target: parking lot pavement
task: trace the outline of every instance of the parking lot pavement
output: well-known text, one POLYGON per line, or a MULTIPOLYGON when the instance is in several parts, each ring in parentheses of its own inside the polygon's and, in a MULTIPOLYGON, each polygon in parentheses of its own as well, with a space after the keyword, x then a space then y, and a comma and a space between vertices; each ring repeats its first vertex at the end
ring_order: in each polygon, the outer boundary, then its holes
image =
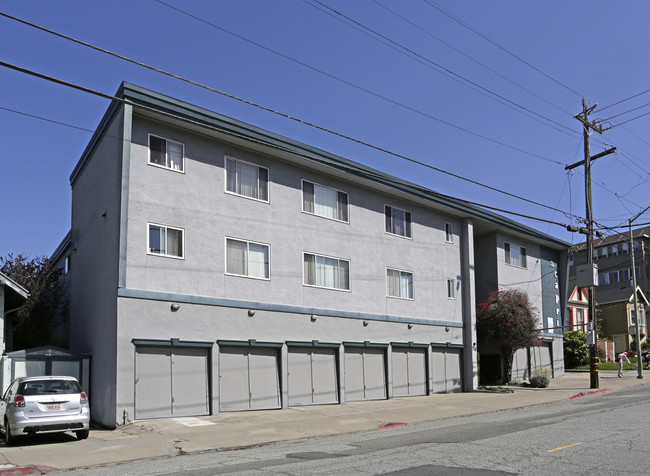
POLYGON ((450 394, 441 394, 374 401, 350 402, 338 405, 293 407, 279 410, 221 413, 212 416, 173 418, 135 421, 112 430, 92 429, 89 439, 79 441, 71 434, 38 435, 33 438, 24 438, 16 447, 0 447, 0 474, 39 474, 47 468, 67 469, 99 465, 139 459, 169 457, 195 452, 239 448, 266 444, 274 442, 374 430, 452 417, 517 408, 573 398, 597 398, 598 394, 618 391, 637 385, 646 385, 647 379, 637 379, 635 373, 627 372, 624 378, 616 378, 616 371, 601 371, 599 389, 590 389, 590 376, 588 372, 567 372, 564 376, 553 379, 547 389, 511 387, 512 393, 487 392, 481 391, 450 394))

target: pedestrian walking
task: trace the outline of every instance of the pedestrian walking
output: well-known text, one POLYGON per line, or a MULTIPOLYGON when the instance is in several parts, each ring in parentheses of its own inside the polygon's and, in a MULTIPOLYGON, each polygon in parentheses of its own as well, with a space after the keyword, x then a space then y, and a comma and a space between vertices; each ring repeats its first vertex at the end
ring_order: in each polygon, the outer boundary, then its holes
POLYGON ((623 377, 623 359, 629 364, 631 364, 625 352, 621 352, 623 353, 618 354, 617 358, 618 366, 618 377, 621 378, 623 377))
POLYGON ((650 353, 647 353, 644 358, 647 364, 647 365, 646 369, 650 370, 650 353))

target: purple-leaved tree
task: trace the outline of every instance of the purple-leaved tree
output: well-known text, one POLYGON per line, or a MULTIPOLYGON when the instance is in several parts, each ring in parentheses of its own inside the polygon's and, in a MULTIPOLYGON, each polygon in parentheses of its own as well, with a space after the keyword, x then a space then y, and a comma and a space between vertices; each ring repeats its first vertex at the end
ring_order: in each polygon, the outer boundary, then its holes
POLYGON ((12 314, 14 335, 13 344, 14 349, 20 349, 48 345, 66 345, 65 338, 60 336, 62 326, 64 321, 63 306, 62 270, 53 267, 50 259, 45 256, 31 258, 22 254, 16 256, 10 254, 5 257, 0 257, 0 271, 7 276, 25 288, 30 294, 25 304, 12 314))
POLYGON ((486 300, 478 304, 476 320, 477 326, 477 339, 479 344, 498 347, 504 360, 505 368, 505 384, 511 381, 513 357, 517 349, 539 345, 539 335, 537 317, 537 311, 530 303, 527 293, 517 289, 492 291, 486 300))

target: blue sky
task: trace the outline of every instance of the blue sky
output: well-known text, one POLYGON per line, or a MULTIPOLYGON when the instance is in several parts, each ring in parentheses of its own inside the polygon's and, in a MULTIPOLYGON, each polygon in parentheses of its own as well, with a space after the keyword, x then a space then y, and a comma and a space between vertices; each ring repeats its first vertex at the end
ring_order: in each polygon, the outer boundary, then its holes
MULTIPOLYGON (((582 125, 571 116, 582 111, 582 98, 598 106, 590 118, 603 120, 608 132, 591 135, 591 155, 614 145, 620 152, 597 160, 592 166, 594 218, 600 226, 622 226, 650 204, 648 178, 650 167, 650 107, 649 2, 589 0, 529 2, 502 0, 497 2, 436 0, 289 0, 269 1, 141 0, 89 1, 3 0, 1 12, 128 57, 434 167, 427 168, 216 93, 171 78, 0 16, 0 60, 112 95, 125 80, 275 132, 453 196, 524 215, 565 224, 575 224, 586 215, 583 168, 567 173, 564 165, 583 160, 582 125)), ((0 66, 1 203, 0 254, 50 255, 70 228, 71 173, 110 101, 0 66)), ((514 215, 506 216, 572 243, 584 241, 584 235, 569 233, 561 226, 514 215)), ((650 222, 650 212, 638 218, 637 224, 650 222)))

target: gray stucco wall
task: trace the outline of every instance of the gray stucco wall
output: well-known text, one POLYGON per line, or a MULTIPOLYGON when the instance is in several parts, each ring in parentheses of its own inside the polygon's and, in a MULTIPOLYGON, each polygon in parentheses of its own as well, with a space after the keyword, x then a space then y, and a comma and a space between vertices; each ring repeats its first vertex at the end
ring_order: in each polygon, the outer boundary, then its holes
MULTIPOLYGON (((383 196, 374 191, 265 156, 247 151, 141 119, 135 119, 131 155, 126 288, 169 292, 319 308, 335 308, 373 314, 462 322, 462 299, 447 299, 446 280, 453 277, 460 284, 461 268, 460 221, 393 197, 383 196), (270 244, 270 281, 225 275, 225 237, 270 244), (269 204, 225 193, 224 156, 230 156, 269 168, 269 204), (302 213, 301 178, 348 192, 350 205, 349 224, 302 213), (339 291, 303 286, 303 251, 350 260, 350 291, 339 291), (147 255, 147 222, 153 222, 185 229, 185 258, 177 259, 147 255), (186 161, 185 174, 147 165, 147 133, 153 133, 185 144, 186 161), (384 233, 384 204, 411 210, 413 218, 413 240, 384 233), (386 298, 386 266, 412 272, 414 277, 414 300, 386 298), (444 223, 451 222, 456 233, 453 244, 445 242, 444 223)), ((457 297, 463 294, 458 286, 457 297)))
POLYGON ((123 141, 123 126, 122 115, 120 111, 94 150, 83 172, 73 184, 72 197, 72 265, 70 273, 71 298, 70 303, 70 331, 71 349, 80 352, 92 353, 92 376, 90 392, 92 418, 97 421, 113 421, 113 415, 108 413, 114 404, 116 387, 116 302, 119 248, 119 227, 121 187, 121 168, 123 141), (101 400, 102 404, 92 404, 101 400))
POLYGON ((500 289, 520 289, 528 294, 530 304, 536 308, 541 321, 542 301, 541 267, 540 246, 523 240, 498 233, 496 245, 497 253, 498 284, 500 289), (527 255, 525 268, 515 266, 505 263, 505 257, 504 244, 505 242, 525 248, 527 255))

